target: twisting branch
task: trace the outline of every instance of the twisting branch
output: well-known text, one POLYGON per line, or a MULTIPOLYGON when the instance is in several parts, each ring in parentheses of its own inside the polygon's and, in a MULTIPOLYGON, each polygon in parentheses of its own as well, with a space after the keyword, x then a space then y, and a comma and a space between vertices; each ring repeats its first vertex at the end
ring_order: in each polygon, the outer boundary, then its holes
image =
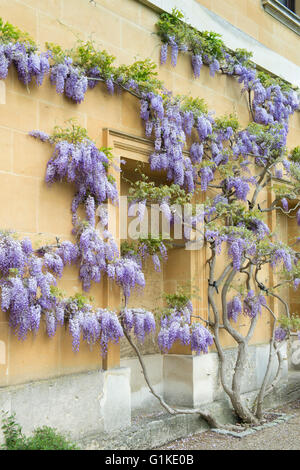
POLYGON ((217 350, 220 362, 220 368, 219 368, 221 384, 222 384, 224 390, 229 397, 232 398, 232 392, 226 383, 225 374, 225 355, 223 349, 221 345, 219 334, 220 328, 220 317, 219 312, 214 299, 214 289, 212 285, 214 279, 216 259, 216 249, 214 243, 211 243, 210 246, 212 254, 209 264, 210 267, 209 278, 210 281, 208 289, 208 305, 212 307, 213 312, 214 316, 214 340, 217 350))
POLYGON ((258 419, 262 419, 263 409, 262 411, 263 401, 266 393, 266 389, 269 379, 273 362, 274 356, 275 329, 276 325, 276 317, 274 313, 269 306, 265 305, 264 308, 268 310, 273 319, 272 334, 270 342, 270 347, 268 363, 262 384, 261 385, 260 389, 254 404, 254 406, 256 402, 256 407, 255 414, 258 419))
POLYGON ((188 414, 198 415, 202 418, 208 423, 211 428, 218 428, 222 427, 214 417, 208 413, 206 413, 199 409, 182 409, 174 408, 168 405, 165 401, 162 396, 155 391, 150 381, 144 361, 138 347, 132 340, 126 329, 122 320, 121 321, 125 337, 131 346, 134 350, 140 363, 145 380, 151 393, 160 403, 163 408, 171 415, 188 414))

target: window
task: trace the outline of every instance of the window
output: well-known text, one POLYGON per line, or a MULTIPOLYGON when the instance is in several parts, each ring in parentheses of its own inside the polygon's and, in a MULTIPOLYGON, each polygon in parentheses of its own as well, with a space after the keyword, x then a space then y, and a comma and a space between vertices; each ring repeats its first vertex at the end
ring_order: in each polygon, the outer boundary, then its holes
POLYGON ((300 36, 300 17, 297 15, 300 15, 300 0, 262 0, 262 4, 265 11, 282 23, 287 27, 292 30, 300 36))
POLYGON ((295 12, 295 0, 278 0, 279 2, 280 3, 286 7, 290 10, 294 12, 295 12))

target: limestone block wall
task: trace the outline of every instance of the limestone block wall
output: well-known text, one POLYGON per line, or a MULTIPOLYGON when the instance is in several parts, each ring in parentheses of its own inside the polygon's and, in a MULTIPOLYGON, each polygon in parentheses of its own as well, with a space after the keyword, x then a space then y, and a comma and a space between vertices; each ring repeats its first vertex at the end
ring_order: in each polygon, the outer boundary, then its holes
MULTIPOLYGON (((271 16, 264 10, 262 0, 242 0, 238 1, 232 0, 195 0, 199 3, 226 20, 230 23, 271 49, 300 66, 300 55, 295 53, 295 43, 297 40, 297 34, 271 16)), ((300 16, 300 5, 296 2, 296 13, 300 16)))

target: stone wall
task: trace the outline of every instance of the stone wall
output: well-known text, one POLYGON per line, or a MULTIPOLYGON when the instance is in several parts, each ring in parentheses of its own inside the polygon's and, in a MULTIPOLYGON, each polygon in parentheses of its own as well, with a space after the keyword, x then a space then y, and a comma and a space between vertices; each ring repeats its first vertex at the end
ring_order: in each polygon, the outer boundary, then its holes
MULTIPOLYGON (((27 435, 36 427, 46 425, 55 427, 75 439, 82 439, 88 436, 112 433, 118 429, 130 427, 132 417, 141 416, 142 420, 148 419, 151 414, 164 412, 158 401, 149 391, 136 358, 121 360, 121 367, 107 371, 92 371, 2 388, 0 388, 0 410, 16 413, 16 418, 27 435)), ((214 413, 213 404, 228 401, 220 383, 217 353, 210 353, 202 356, 180 355, 147 355, 145 361, 150 380, 156 392, 162 394, 167 402, 176 407, 210 407, 214 413)), ((257 345, 249 348, 249 357, 245 370, 242 391, 245 400, 253 400, 256 392, 261 385, 268 361, 268 345, 257 345)), ((225 355, 227 371, 226 376, 229 383, 231 379, 236 350, 228 349, 225 355)), ((287 360, 284 367, 281 384, 287 381, 287 360)), ((272 379, 276 371, 276 358, 272 370, 272 379)), ((221 413, 228 414, 228 405, 226 405, 221 413)))
MULTIPOLYGON (((135 165, 144 134, 143 124, 139 116, 139 104, 133 96, 125 93, 121 96, 110 96, 102 85, 88 91, 84 102, 79 105, 56 93, 48 78, 39 89, 33 83, 26 87, 19 82, 12 67, 7 78, 0 86, 0 229, 14 229, 20 237, 29 236, 36 246, 42 242, 52 242, 58 235, 62 240, 71 238, 71 220, 70 207, 73 191, 70 186, 56 184, 50 188, 44 183, 45 167, 51 155, 51 148, 27 136, 28 132, 35 128, 50 133, 55 125, 62 125, 66 119, 76 117, 100 147, 105 143, 103 129, 111 129, 137 138, 136 151, 126 152, 113 144, 115 156, 128 156, 135 165)), ((29 32, 43 49, 45 41, 57 43, 66 48, 71 48, 77 39, 92 40, 101 48, 116 56, 116 62, 128 64, 134 60, 149 57, 158 65, 158 76, 173 93, 187 94, 205 99, 210 110, 216 110, 216 116, 236 112, 243 127, 249 122, 249 113, 245 95, 241 94, 239 84, 231 77, 217 74, 214 79, 210 77, 208 68, 203 66, 199 80, 193 78, 189 57, 180 54, 177 67, 173 68, 169 61, 163 68, 159 64, 160 41, 154 33, 158 13, 141 2, 133 0, 5 0, 0 0, 0 15, 4 19, 29 32)), ((87 406, 89 393, 93 393, 95 410, 99 405, 98 395, 101 385, 98 371, 103 366, 98 348, 92 351, 84 344, 78 354, 72 353, 70 335, 62 328, 55 337, 49 340, 43 327, 36 337, 30 335, 25 342, 19 342, 9 329, 7 315, 0 311, 0 387, 3 403, 10 403, 9 410, 18 410, 21 422, 25 423, 25 409, 21 412, 21 404, 27 403, 29 410, 31 401, 38 397, 42 401, 48 397, 53 406, 48 423, 57 424, 55 414, 63 413, 70 381, 75 384, 72 393, 72 410, 76 410, 77 396, 82 393, 80 406, 87 406), (53 393, 61 397, 56 405, 53 393), (84 384, 87 377, 86 394, 84 384)), ((268 48, 285 58, 299 65, 298 37, 263 11, 259 0, 226 1, 198 0, 201 4, 268 48)), ((161 273, 155 273, 152 266, 147 267, 148 284, 144 293, 131 299, 132 305, 154 307, 161 305, 161 300, 153 301, 153 290, 158 300, 163 290, 171 291, 182 281, 193 278, 196 272, 199 291, 197 307, 205 315, 207 276, 205 269, 205 252, 192 258, 174 250, 161 273)), ((144 406, 147 394, 137 372, 134 359, 124 359, 132 354, 122 342, 123 363, 132 369, 136 382, 132 383, 132 399, 137 409, 144 406)), ((81 291, 77 269, 67 267, 59 286, 70 295, 81 291)), ((263 344, 268 340, 270 328, 268 316, 261 316, 253 344, 263 344)), ((163 376, 162 357, 150 355, 148 359, 157 386, 161 389, 163 376)), ((300 112, 291 117, 288 143, 291 148, 299 143, 300 112)), ((102 284, 94 286, 90 292, 98 306, 108 307, 102 284)), ((42 424, 42 409, 32 409, 33 423, 42 424)), ((147 354, 158 353, 150 339, 144 348, 147 354)), ((222 340, 225 347, 231 348, 234 342, 224 333, 222 340)), ((207 364, 216 363, 213 352, 206 360, 207 364)), ((242 332, 245 327, 245 318, 237 325, 242 332)), ((300 303, 290 293, 293 306, 300 303)), ((204 358, 191 360, 200 364, 204 358)), ((241 47, 236 36, 236 47, 241 47)), ((165 361, 176 361, 171 357, 165 361)), ((115 301, 120 301, 117 293, 115 301)))

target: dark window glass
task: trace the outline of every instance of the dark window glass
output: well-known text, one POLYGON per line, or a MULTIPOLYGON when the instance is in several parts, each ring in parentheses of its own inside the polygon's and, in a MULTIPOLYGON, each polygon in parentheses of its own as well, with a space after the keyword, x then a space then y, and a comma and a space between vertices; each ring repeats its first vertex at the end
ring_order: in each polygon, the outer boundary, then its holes
POLYGON ((279 2, 280 3, 292 11, 295 12, 295 0, 278 0, 279 2))

